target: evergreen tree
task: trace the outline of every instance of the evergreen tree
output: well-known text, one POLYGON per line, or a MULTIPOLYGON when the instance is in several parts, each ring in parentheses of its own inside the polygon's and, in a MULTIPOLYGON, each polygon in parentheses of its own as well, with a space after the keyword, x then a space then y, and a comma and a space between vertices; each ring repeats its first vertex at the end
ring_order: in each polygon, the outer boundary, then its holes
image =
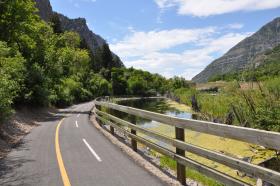
POLYGON ((103 45, 102 48, 102 52, 101 57, 102 61, 102 65, 104 68, 111 69, 113 66, 113 57, 108 44, 107 43, 103 45))

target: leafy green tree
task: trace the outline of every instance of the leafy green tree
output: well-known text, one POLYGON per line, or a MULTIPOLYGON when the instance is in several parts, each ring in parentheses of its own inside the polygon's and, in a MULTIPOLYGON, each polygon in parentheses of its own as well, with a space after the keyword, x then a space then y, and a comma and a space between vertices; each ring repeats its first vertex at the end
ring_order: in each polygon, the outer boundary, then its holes
POLYGON ((101 69, 99 72, 99 74, 103 77, 108 81, 112 80, 111 79, 111 70, 110 69, 102 68, 101 69))
POLYGON ((127 91, 127 82, 125 77, 124 74, 125 69, 121 68, 120 69, 116 68, 113 68, 112 71, 112 80, 111 78, 112 86, 112 91, 113 95, 125 95, 127 94, 126 89, 127 91))
POLYGON ((145 96, 147 93, 148 88, 147 81, 145 81, 142 77, 136 76, 131 76, 133 77, 129 78, 127 82, 128 82, 128 93, 132 95, 138 95, 145 96))
POLYGON ((111 90, 111 86, 109 82, 100 75, 98 74, 93 74, 93 73, 90 75, 89 84, 88 84, 90 92, 93 94, 93 97, 103 96, 108 95, 110 95, 111 90))
POLYGON ((102 47, 102 52, 101 56, 102 60, 102 66, 105 68, 111 69, 112 68, 114 63, 113 61, 113 57, 108 44, 104 44, 102 47))
POLYGON ((186 88, 190 88, 190 84, 191 86, 190 82, 185 80, 184 78, 175 76, 175 77, 170 79, 170 85, 172 89, 186 88))
POLYGON ((104 44, 104 45, 96 49, 95 53, 93 56, 94 59, 93 62, 94 69, 98 71, 99 70, 103 68, 112 70, 111 69, 114 67, 115 67, 119 68, 122 67, 122 63, 119 57, 113 55, 110 49, 108 44, 104 44))
POLYGON ((2 0, 0 4, 0 40, 3 40, 8 42, 8 44, 15 43, 19 44, 17 45, 22 45, 22 42, 26 42, 30 40, 30 33, 34 33, 34 26, 36 22, 40 22, 40 21, 39 17, 35 14, 37 10, 35 7, 35 2, 31 0, 2 0))
POLYGON ((9 48, 5 42, 0 42, 0 120, 6 119, 12 112, 12 105, 20 90, 21 92, 22 88, 22 83, 24 79, 24 74, 25 70, 24 65, 25 61, 24 59, 16 49, 10 48, 9 48))

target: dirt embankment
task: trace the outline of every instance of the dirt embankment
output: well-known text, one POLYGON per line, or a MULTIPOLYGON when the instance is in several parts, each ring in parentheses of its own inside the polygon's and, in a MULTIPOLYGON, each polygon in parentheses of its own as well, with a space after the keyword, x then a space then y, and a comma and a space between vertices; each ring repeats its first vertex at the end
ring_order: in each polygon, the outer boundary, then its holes
POLYGON ((8 152, 10 152, 12 149, 17 147, 21 142, 22 138, 30 132, 32 128, 33 128, 39 125, 38 121, 43 117, 50 115, 55 112, 55 109, 48 109, 38 108, 34 109, 28 108, 19 108, 21 109, 17 109, 10 119, 8 121, 2 122, 0 124, 0 159, 6 156, 8 152))

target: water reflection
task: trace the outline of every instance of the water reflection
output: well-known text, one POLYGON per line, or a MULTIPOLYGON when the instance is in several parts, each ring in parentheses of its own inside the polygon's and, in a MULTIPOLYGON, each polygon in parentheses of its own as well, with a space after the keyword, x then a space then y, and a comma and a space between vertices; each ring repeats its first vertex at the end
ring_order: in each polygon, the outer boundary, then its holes
MULTIPOLYGON (((192 118, 192 114, 187 112, 181 111, 177 108, 173 107, 168 103, 166 99, 147 99, 135 100, 119 101, 118 104, 123 105, 150 111, 168 115, 171 116, 182 118, 186 118, 187 119, 192 118)), ((106 113, 107 112, 115 116, 135 124, 140 125, 145 128, 154 128, 160 125, 160 123, 158 122, 147 119, 134 116, 118 111, 110 109, 106 109, 106 113)))

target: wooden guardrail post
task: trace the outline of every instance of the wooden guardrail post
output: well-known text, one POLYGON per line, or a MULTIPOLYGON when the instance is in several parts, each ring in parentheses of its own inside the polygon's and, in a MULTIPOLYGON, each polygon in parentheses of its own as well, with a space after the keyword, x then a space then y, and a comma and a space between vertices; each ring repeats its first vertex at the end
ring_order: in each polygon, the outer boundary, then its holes
POLYGON ((110 132, 113 136, 114 134, 114 127, 112 126, 110 126, 110 132))
MULTIPOLYGON (((183 165, 177 162, 177 178, 179 182, 183 185, 186 185, 186 167, 183 165)), ((184 129, 176 127, 175 128, 175 135, 176 139, 183 141, 185 141, 184 129)), ((185 151, 181 149, 177 148, 176 149, 176 154, 183 156, 185 156, 185 151)))
POLYGON ((95 118, 97 122, 101 127, 102 125, 102 121, 99 120, 96 116, 97 116, 96 111, 97 110, 101 110, 101 106, 97 105, 95 105, 96 109, 95 107, 95 118))
MULTIPOLYGON (((133 149, 136 153, 137 151, 137 141, 135 139, 131 139, 132 150, 133 149)), ((130 123, 134 123, 132 124, 136 125, 136 117, 134 116, 132 116, 132 121, 131 119, 132 122, 130 123)), ((136 130, 132 129, 131 130, 131 134, 137 135, 136 134, 136 130)))

